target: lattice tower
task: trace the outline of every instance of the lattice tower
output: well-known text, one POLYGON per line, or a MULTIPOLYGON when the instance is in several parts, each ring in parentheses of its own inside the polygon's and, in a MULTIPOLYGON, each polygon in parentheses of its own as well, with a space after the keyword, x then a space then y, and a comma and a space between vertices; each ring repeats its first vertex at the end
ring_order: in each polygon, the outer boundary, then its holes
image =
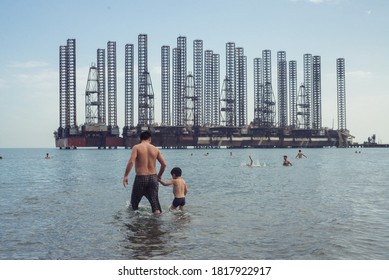
POLYGON ((117 132, 117 75, 116 52, 116 42, 110 40, 107 44, 107 61, 108 83, 108 125, 112 132, 117 132))
POLYGON ((97 61, 98 83, 98 100, 100 104, 98 110, 98 122, 102 124, 106 124, 106 71, 105 54, 105 50, 103 49, 98 49, 97 52, 97 61))
POLYGON ((186 57, 187 50, 186 45, 186 37, 181 36, 177 38, 177 48, 173 48, 173 111, 173 125, 180 126, 184 125, 184 120, 186 115, 185 108, 186 81, 187 70, 186 57))
POLYGON ((76 39, 67 39, 67 46, 60 46, 59 63, 59 84, 60 114, 60 127, 59 131, 61 136, 66 136, 78 133, 77 132, 76 99, 76 39))
POLYGON ((134 127, 135 123, 134 118, 135 113, 134 110, 134 56, 135 58, 134 51, 134 44, 126 44, 125 47, 125 128, 127 129, 131 127, 134 127))
POLYGON ((153 89, 151 77, 149 72, 147 72, 146 80, 147 90, 148 106, 149 104, 148 111, 148 124, 150 125, 154 125, 154 91, 153 89))
POLYGON ((263 109, 262 107, 263 115, 263 120, 262 124, 266 127, 273 127, 275 124, 275 100, 273 91, 272 86, 271 60, 271 50, 263 50, 262 54, 263 70, 263 81, 264 85, 263 104, 263 109))
POLYGON ((77 123, 76 118, 77 118, 76 111, 76 39, 68 39, 67 43, 68 53, 67 57, 68 63, 67 61, 68 67, 67 66, 68 75, 67 73, 68 85, 67 84, 68 95, 69 116, 70 120, 69 123, 70 129, 74 129, 77 127, 77 123))
POLYGON ((149 107, 147 88, 148 63, 147 58, 147 34, 139 34, 138 37, 138 125, 149 125, 148 115, 149 107))
POLYGON ((182 108, 181 104, 180 91, 181 84, 180 80, 179 71, 179 54, 181 50, 177 48, 173 48, 173 71, 172 87, 173 85, 172 94, 172 122, 173 126, 182 125, 181 123, 180 125, 180 119, 182 108))
POLYGON ((236 80, 235 77, 236 73, 235 66, 235 43, 229 41, 226 45, 226 83, 227 81, 226 88, 226 126, 236 126, 236 88, 235 84, 236 80))
POLYGON ((277 51, 277 78, 278 100, 278 125, 283 128, 288 125, 288 102, 287 79, 287 70, 286 51, 277 51))
POLYGON ((97 125, 99 122, 98 118, 99 106, 102 104, 99 102, 98 71, 96 65, 92 64, 89 69, 89 71, 86 88, 85 93, 85 123, 88 125, 97 125))
POLYGON ((235 54, 236 60, 236 65, 235 63, 236 70, 236 74, 235 76, 236 80, 235 85, 236 83, 236 122, 238 126, 243 126, 247 124, 247 58, 244 54, 244 48, 238 47, 235 54))
POLYGON ((212 76, 213 72, 212 73, 213 61, 213 51, 211 50, 206 50, 205 53, 205 62, 204 89, 204 125, 209 126, 211 125, 212 121, 212 86, 213 80, 212 76))
POLYGON ((161 49, 161 92, 162 100, 161 105, 162 111, 161 109, 162 119, 162 125, 167 125, 167 126, 171 125, 170 99, 170 46, 162 46, 161 49))
MULTIPOLYGON (((194 91, 194 126, 199 126, 203 125, 203 113, 204 115, 203 108, 203 40, 193 40, 193 65, 194 91)), ((190 81, 187 79, 188 83, 190 81)))
POLYGON ((345 79, 345 59, 343 58, 339 58, 336 60, 337 68, 337 103, 338 125, 338 130, 345 130, 347 129, 346 122, 346 100, 345 79))
POLYGON ((312 128, 315 129, 321 129, 322 125, 322 120, 321 97, 321 57, 319 56, 313 56, 313 62, 312 66, 313 70, 312 75, 312 128))
POLYGON ((190 72, 187 76, 186 84, 185 105, 185 110, 186 114, 184 122, 186 126, 193 126, 194 122, 195 104, 195 89, 194 76, 190 72))
POLYGON ((262 118, 263 96, 263 91, 262 70, 262 58, 255 58, 254 61, 254 71, 253 69, 254 77, 254 124, 260 126, 262 118))
POLYGON ((179 124, 183 125, 184 123, 184 119, 186 115, 185 106, 186 85, 187 69, 187 41, 186 37, 180 35, 177 39, 177 48, 180 49, 179 56, 179 83, 180 81, 179 88, 179 95, 180 103, 182 108, 180 117, 179 124))
POLYGON ((306 129, 310 129, 310 125, 309 121, 310 117, 310 106, 309 106, 307 101, 309 98, 307 93, 306 92, 306 88, 304 84, 300 85, 299 90, 297 97, 297 124, 298 128, 306 129))
POLYGON ((67 73, 67 56, 68 52, 67 50, 67 46, 60 46, 59 51, 59 113, 60 111, 59 120, 59 130, 62 130, 69 126, 70 126, 70 120, 68 106, 68 92, 67 88, 68 84, 67 73))
POLYGON ((306 129, 310 129, 312 124, 311 117, 311 111, 312 103, 311 105, 312 91, 312 55, 310 54, 304 54, 303 59, 303 63, 304 67, 303 71, 304 73, 305 99, 304 97, 306 104, 303 106, 306 107, 306 116, 305 114, 306 121, 304 122, 304 126, 306 129))
POLYGON ((292 60, 290 61, 289 62, 289 108, 290 124, 293 128, 297 126, 297 62, 298 61, 292 60))
POLYGON ((227 115, 226 113, 228 109, 227 106, 227 100, 228 82, 227 77, 223 80, 222 87, 220 97, 220 125, 225 126, 227 126, 227 115))
POLYGON ((212 70, 212 108, 211 125, 214 126, 219 126, 220 124, 220 55, 218 54, 213 53, 212 70))

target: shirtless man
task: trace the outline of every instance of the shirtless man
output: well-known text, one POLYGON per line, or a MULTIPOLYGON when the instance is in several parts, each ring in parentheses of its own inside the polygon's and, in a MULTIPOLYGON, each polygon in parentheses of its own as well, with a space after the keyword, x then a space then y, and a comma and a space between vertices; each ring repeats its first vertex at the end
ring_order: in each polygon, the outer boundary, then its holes
POLYGON ((151 144, 151 134, 147 131, 143 131, 140 136, 141 143, 134 146, 124 174, 123 183, 125 188, 128 184, 128 176, 133 166, 135 165, 135 169, 136 175, 134 180, 131 198, 131 203, 133 210, 137 210, 140 202, 143 196, 147 198, 152 208, 152 212, 155 214, 161 214, 161 209, 158 197, 158 179, 160 179, 166 167, 166 163, 160 151, 155 146, 151 144), (160 168, 158 176, 156 172, 156 159, 160 164, 160 168))
POLYGON ((288 160, 286 155, 284 155, 284 159, 283 164, 285 166, 292 166, 292 163, 288 160))
POLYGON ((306 159, 307 157, 301 152, 303 151, 299 150, 296 156, 296 158, 300 158, 299 159, 303 157, 303 155, 306 159))

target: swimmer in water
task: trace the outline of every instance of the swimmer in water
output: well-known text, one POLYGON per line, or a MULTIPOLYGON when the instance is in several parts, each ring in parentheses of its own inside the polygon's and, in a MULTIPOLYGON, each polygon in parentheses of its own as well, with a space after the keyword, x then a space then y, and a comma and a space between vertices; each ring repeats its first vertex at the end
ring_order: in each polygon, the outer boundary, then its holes
POLYGON ((302 159, 301 158, 303 157, 308 158, 301 152, 303 151, 299 150, 296 156, 296 158, 302 159))
POLYGON ((286 155, 284 155, 284 159, 283 164, 285 166, 292 166, 292 163, 288 160, 286 155))
POLYGON ((253 165, 253 161, 250 155, 249 158, 250 162, 246 164, 247 166, 252 167, 253 165))

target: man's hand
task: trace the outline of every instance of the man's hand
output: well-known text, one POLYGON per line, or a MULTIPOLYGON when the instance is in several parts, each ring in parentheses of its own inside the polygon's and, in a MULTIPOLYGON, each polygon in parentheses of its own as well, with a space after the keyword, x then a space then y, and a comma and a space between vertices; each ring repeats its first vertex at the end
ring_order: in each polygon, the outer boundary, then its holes
POLYGON ((123 179, 123 185, 125 189, 128 184, 128 176, 125 176, 123 179))

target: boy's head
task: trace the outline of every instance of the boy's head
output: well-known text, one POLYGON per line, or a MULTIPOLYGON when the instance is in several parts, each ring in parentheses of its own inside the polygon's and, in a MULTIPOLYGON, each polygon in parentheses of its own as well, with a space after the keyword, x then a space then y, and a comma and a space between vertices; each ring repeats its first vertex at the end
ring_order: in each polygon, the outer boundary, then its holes
POLYGON ((170 171, 172 172, 170 172, 172 176, 175 175, 176 177, 180 177, 182 175, 182 171, 179 167, 175 167, 170 171))

